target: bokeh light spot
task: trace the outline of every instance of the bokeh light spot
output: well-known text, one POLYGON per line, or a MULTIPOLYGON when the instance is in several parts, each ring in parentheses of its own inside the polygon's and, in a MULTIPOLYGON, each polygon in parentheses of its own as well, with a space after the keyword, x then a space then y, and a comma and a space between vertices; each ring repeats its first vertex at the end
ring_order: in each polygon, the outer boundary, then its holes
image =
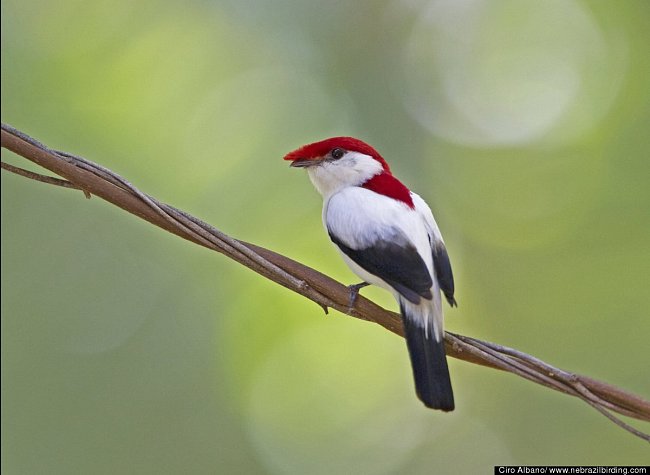
POLYGON ((514 0, 434 0, 423 7, 420 21, 414 28, 406 55, 406 76, 409 87, 406 102, 411 115, 424 127, 441 138, 461 144, 476 146, 504 146, 525 144, 541 140, 557 143, 569 141, 592 128, 607 111, 620 86, 626 64, 625 45, 616 37, 610 38, 578 2, 567 0, 555 0, 543 2, 522 2, 514 0))

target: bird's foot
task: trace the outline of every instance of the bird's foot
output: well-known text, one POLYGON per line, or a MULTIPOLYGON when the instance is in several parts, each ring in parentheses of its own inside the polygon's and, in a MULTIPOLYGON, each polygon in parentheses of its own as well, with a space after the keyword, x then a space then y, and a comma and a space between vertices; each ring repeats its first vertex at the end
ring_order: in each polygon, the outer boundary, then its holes
POLYGON ((349 292, 349 312, 352 312, 357 301, 360 289, 370 285, 370 284, 366 282, 362 282, 357 284, 351 285, 348 286, 349 292))

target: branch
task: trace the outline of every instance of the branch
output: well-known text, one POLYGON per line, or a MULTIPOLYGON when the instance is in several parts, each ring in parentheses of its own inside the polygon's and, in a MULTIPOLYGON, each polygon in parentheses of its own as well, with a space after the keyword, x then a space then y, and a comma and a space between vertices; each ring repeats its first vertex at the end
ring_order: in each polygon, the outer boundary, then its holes
MULTIPOLYGON (((4 162, 0 162, 2 169, 3 169, 15 174, 38 181, 66 188, 75 189, 80 189, 79 187, 69 181, 43 175, 8 164, 4 162)), ((87 198, 91 197, 88 192, 84 191, 87 198)))
MULTIPOLYGON (((194 243, 221 253, 273 281, 317 303, 326 313, 330 307, 351 316, 376 323, 396 334, 404 336, 400 315, 386 310, 360 295, 353 310, 348 308, 349 295, 347 287, 311 268, 267 249, 233 238, 204 222, 180 210, 161 202, 137 189, 126 180, 108 169, 80 157, 53 150, 6 124, 2 124, 1 146, 65 178, 62 180, 33 173, 3 163, 2 168, 29 178, 48 183, 82 190, 88 197, 93 194, 155 225, 194 243)), ((469 337, 446 332, 445 339, 447 355, 473 363, 510 372, 541 385, 579 398, 597 410, 623 429, 649 442, 650 436, 629 425, 613 413, 650 422, 650 402, 640 397, 607 383, 556 368, 534 357, 514 349, 469 337)))

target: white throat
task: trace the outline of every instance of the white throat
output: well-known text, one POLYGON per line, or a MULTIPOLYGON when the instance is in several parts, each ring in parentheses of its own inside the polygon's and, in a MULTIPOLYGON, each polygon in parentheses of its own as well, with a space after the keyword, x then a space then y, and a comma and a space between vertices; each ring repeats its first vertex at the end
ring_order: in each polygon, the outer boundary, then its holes
POLYGON ((382 172, 383 168, 381 164, 372 157, 358 152, 348 151, 342 158, 332 161, 326 161, 321 164, 308 168, 308 174, 310 179, 315 187, 325 200, 337 192, 347 187, 361 185, 374 176, 382 172))

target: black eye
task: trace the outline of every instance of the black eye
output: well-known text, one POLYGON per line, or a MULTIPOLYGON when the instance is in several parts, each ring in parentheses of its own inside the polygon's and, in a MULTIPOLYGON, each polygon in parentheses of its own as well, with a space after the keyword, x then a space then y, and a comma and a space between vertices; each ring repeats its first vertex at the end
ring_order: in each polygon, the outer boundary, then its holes
POLYGON ((340 148, 334 148, 330 153, 331 157, 334 159, 338 159, 342 158, 345 153, 346 152, 342 149, 340 148))

